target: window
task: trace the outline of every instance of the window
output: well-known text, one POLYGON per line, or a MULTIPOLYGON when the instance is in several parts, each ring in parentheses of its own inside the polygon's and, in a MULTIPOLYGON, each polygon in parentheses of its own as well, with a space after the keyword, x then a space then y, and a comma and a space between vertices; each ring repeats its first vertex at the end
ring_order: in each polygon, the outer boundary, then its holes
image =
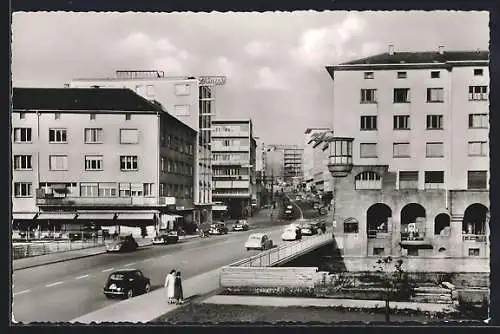
POLYGON ((120 168, 122 171, 133 170, 137 170, 138 168, 138 157, 136 156, 120 156, 120 168))
POLYGON ((468 251, 469 256, 479 256, 480 254, 480 249, 478 248, 469 248, 468 251))
POLYGON ((90 113, 89 118, 90 116, 90 120, 95 120, 96 118, 96 114, 94 113, 90 113))
POLYGON ((147 96, 152 97, 155 95, 154 88, 155 88, 154 85, 147 85, 146 90, 146 92, 147 96))
POLYGON ((54 113, 54 118, 55 120, 59 120, 61 116, 62 115, 58 112, 54 113))
POLYGON ((376 143, 361 143, 360 146, 360 158, 376 158, 377 156, 377 147, 376 143))
POLYGON ((403 79, 407 78, 407 72, 397 72, 397 78, 399 79, 403 79))
POLYGON ((99 183, 98 188, 99 197, 116 197, 117 195, 117 184, 115 183, 99 183))
POLYGON ((443 102, 444 100, 444 89, 442 88, 427 88, 427 101, 428 103, 437 102, 443 102))
POLYGON ((376 89, 361 89, 361 103, 376 103, 376 89))
POLYGON ((164 157, 160 157, 160 168, 161 172, 165 172, 166 170, 166 158, 164 157))
POLYGON ((160 183, 159 186, 159 196, 167 196, 166 184, 164 183, 160 183))
POLYGON ((103 170, 103 156, 91 155, 87 155, 89 156, 85 156, 85 170, 90 171, 98 171, 103 170))
POLYGON ((443 157, 444 155, 444 146, 443 142, 428 142, 430 143, 426 143, 426 157, 443 157))
POLYGON ((103 129, 101 128, 86 128, 84 131, 84 137, 85 143, 102 143, 102 139, 103 129))
POLYGON ((190 112, 189 105, 175 105, 175 112, 174 110, 175 115, 180 116, 189 116, 190 114, 190 112))
POLYGON ((27 182, 18 182, 14 183, 14 196, 17 197, 31 197, 32 195, 32 184, 27 182))
POLYGON ((468 155, 471 156, 487 156, 487 154, 488 146, 486 141, 472 141, 468 142, 468 155))
POLYGON ((135 144, 139 143, 139 133, 138 129, 120 129, 120 143, 123 144, 135 144))
POLYGON ((17 143, 28 143, 32 141, 32 129, 30 128, 14 128, 14 142, 17 143))
POLYGON ((349 234, 355 234, 359 233, 359 222, 354 218, 347 218, 344 222, 344 233, 349 234))
POLYGON ((366 172, 362 172, 355 176, 355 188, 356 190, 367 189, 381 189, 382 185, 381 181, 381 177, 375 172, 369 171, 364 171, 366 172))
POLYGON ((80 196, 83 197, 98 197, 99 195, 99 187, 97 183, 80 183, 80 196))
POLYGON ((469 101, 487 100, 488 96, 487 90, 487 86, 469 86, 469 101))
POLYGON ((144 183, 143 186, 144 189, 143 190, 144 196, 154 196, 154 184, 152 183, 144 183))
POLYGON ((409 125, 410 117, 409 115, 395 115, 393 118, 393 126, 394 130, 409 130, 410 128, 410 123, 409 125))
POLYGON ((487 171, 468 171, 468 189, 487 189, 487 171))
POLYGON ((488 128, 489 119, 488 118, 488 114, 469 114, 469 128, 488 128))
POLYGON ((374 79, 374 72, 364 72, 364 79, 374 79))
POLYGON ((222 142, 222 146, 227 147, 231 145, 231 140, 223 140, 222 142))
POLYGON ((68 160, 66 155, 53 155, 49 156, 49 169, 53 171, 63 171, 68 170, 68 160))
POLYGON ((418 189, 418 171, 400 171, 399 174, 399 189, 418 189))
POLYGON ((119 196, 122 197, 129 197, 131 196, 131 192, 130 183, 120 183, 119 186, 119 196))
POLYGON ((377 130, 377 116, 361 116, 361 130, 377 130))
POLYGON ((431 71, 431 78, 440 78, 440 71, 431 71))
POLYGON ((483 69, 474 69, 474 76, 483 76, 483 69))
POLYGON ((425 171, 425 181, 424 188, 427 189, 440 189, 444 187, 444 171, 425 171))
POLYGON ((20 120, 21 119, 25 119, 26 117, 26 113, 24 112, 20 112, 19 115, 20 120))
POLYGON ((31 170, 32 168, 32 156, 30 155, 15 155, 14 158, 14 169, 17 170, 31 170))
POLYGON ((131 116, 133 116, 129 113, 128 113, 126 114, 125 115, 125 120, 131 120, 131 116))
POLYGON ((66 143, 67 141, 67 130, 65 129, 49 129, 49 142, 52 143, 66 143))
POLYGON ((380 247, 374 247, 373 250, 373 255, 376 256, 384 256, 385 252, 384 248, 380 247))
POLYGON ((442 130, 443 128, 443 115, 427 115, 426 120, 426 124, 427 130, 442 130))
POLYGON ((394 103, 409 103, 410 101, 410 89, 408 88, 395 88, 394 91, 394 103))
POLYGON ((418 248, 412 247, 407 249, 407 255, 410 256, 417 256, 419 255, 418 248))
POLYGON ((393 157, 410 157, 410 143, 394 143, 393 146, 393 157))
POLYGON ((190 85, 188 84, 176 84, 175 87, 175 94, 178 95, 189 95, 190 93, 190 85))

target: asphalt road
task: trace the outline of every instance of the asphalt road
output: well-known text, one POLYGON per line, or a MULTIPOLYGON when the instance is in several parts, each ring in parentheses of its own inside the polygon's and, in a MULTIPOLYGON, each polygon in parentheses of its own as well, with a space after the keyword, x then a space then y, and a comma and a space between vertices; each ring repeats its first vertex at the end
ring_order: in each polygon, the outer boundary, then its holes
POLYGON ((14 319, 19 322, 68 321, 116 302, 116 300, 108 300, 101 292, 107 278, 112 271, 122 268, 140 268, 151 280, 152 290, 160 288, 168 271, 173 268, 180 270, 185 279, 198 275, 258 253, 258 251, 246 251, 243 245, 250 233, 258 231, 267 231, 276 244, 282 244, 280 236, 284 225, 270 224, 265 213, 254 221, 248 220, 253 229, 243 232, 231 232, 227 235, 192 239, 172 245, 160 245, 147 247, 131 253, 115 254, 105 254, 32 268, 15 271, 13 275, 13 309, 14 319))

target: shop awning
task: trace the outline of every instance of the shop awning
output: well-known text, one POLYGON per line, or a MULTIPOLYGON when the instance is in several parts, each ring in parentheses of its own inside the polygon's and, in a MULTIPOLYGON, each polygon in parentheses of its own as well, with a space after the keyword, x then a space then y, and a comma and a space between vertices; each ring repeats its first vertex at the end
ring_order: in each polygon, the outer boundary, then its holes
POLYGON ((42 212, 44 213, 40 213, 36 220, 70 220, 74 219, 76 215, 75 213, 59 212, 42 212))
POLYGON ((118 213, 117 215, 117 219, 120 220, 150 220, 154 219, 155 214, 151 212, 147 213, 142 212, 138 212, 136 213, 118 213))
POLYGON ((13 219, 24 220, 31 220, 35 218, 36 213, 13 213, 13 219))
POLYGON ((114 213, 108 213, 102 212, 104 213, 78 213, 78 215, 77 219, 82 220, 113 220, 114 218, 114 213))

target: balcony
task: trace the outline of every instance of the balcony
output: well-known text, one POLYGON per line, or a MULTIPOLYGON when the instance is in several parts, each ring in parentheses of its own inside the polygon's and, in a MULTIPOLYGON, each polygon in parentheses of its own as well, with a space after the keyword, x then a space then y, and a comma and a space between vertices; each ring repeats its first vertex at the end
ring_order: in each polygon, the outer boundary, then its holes
POLYGON ((386 231, 376 230, 369 230, 368 229, 367 234, 368 239, 390 239, 391 237, 391 233, 386 231))
POLYGON ((36 206, 80 206, 88 207, 111 206, 129 206, 154 207, 172 205, 176 204, 176 197, 64 197, 36 196, 36 206))
POLYGON ((421 232, 417 231, 418 232, 402 232, 401 235, 401 245, 404 246, 432 246, 432 242, 429 238, 429 237, 425 232, 421 232))
POLYGON ((243 193, 237 192, 233 192, 227 191, 229 192, 221 192, 217 193, 213 192, 212 195, 213 198, 250 198, 251 196, 249 192, 243 193))
POLYGON ((229 132, 221 131, 213 131, 212 133, 212 137, 249 137, 249 131, 227 131, 229 132))
POLYGON ((240 181, 220 181, 216 180, 215 182, 214 180, 214 188, 240 188, 246 189, 244 188, 249 188, 250 184, 249 181, 242 180, 240 181))
POLYGON ((212 165, 248 165, 250 161, 246 160, 238 159, 240 160, 212 160, 212 165))
POLYGON ((225 152, 238 151, 247 152, 251 149, 247 146, 226 146, 216 145, 212 145, 211 149, 213 153, 214 152, 225 152))
POLYGON ((484 243, 487 242, 487 236, 482 234, 478 235, 474 234, 463 234, 463 238, 462 236, 463 241, 471 241, 480 243, 484 243))

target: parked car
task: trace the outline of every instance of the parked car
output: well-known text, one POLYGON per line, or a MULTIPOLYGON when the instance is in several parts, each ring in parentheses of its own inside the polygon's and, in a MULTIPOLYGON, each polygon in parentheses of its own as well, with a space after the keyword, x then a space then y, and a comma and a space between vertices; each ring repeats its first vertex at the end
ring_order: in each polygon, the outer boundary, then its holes
POLYGON ((283 241, 293 241, 301 239, 299 237, 298 229, 294 227, 287 227, 282 234, 281 237, 283 241))
POLYGON ((213 235, 221 235, 226 234, 228 233, 228 229, 225 225, 225 223, 218 222, 220 223, 216 223, 212 224, 210 229, 209 233, 213 235))
POLYGON ((118 297, 127 298, 131 298, 137 295, 150 292, 151 288, 150 279, 144 276, 141 270, 133 269, 123 269, 114 272, 109 275, 104 287, 103 292, 107 298, 118 297))
POLYGON ((234 231, 245 231, 249 230, 249 226, 247 220, 237 220, 233 226, 232 229, 234 231))
POLYGON ((134 251, 138 248, 138 244, 132 236, 133 235, 129 235, 127 236, 119 236, 117 240, 110 244, 106 245, 106 251, 109 252, 119 252, 134 251))
POLYGON ((318 233, 317 228, 311 224, 305 224, 301 226, 301 231, 302 235, 309 236, 314 235, 318 233))
POLYGON ((179 237, 177 232, 176 231, 172 231, 168 232, 162 233, 153 238, 153 244, 167 244, 176 243, 179 241, 179 237))
POLYGON ((246 243, 245 244, 245 248, 248 250, 254 249, 263 250, 271 249, 273 247, 273 243, 272 241, 267 234, 261 233, 256 233, 250 235, 246 243))

